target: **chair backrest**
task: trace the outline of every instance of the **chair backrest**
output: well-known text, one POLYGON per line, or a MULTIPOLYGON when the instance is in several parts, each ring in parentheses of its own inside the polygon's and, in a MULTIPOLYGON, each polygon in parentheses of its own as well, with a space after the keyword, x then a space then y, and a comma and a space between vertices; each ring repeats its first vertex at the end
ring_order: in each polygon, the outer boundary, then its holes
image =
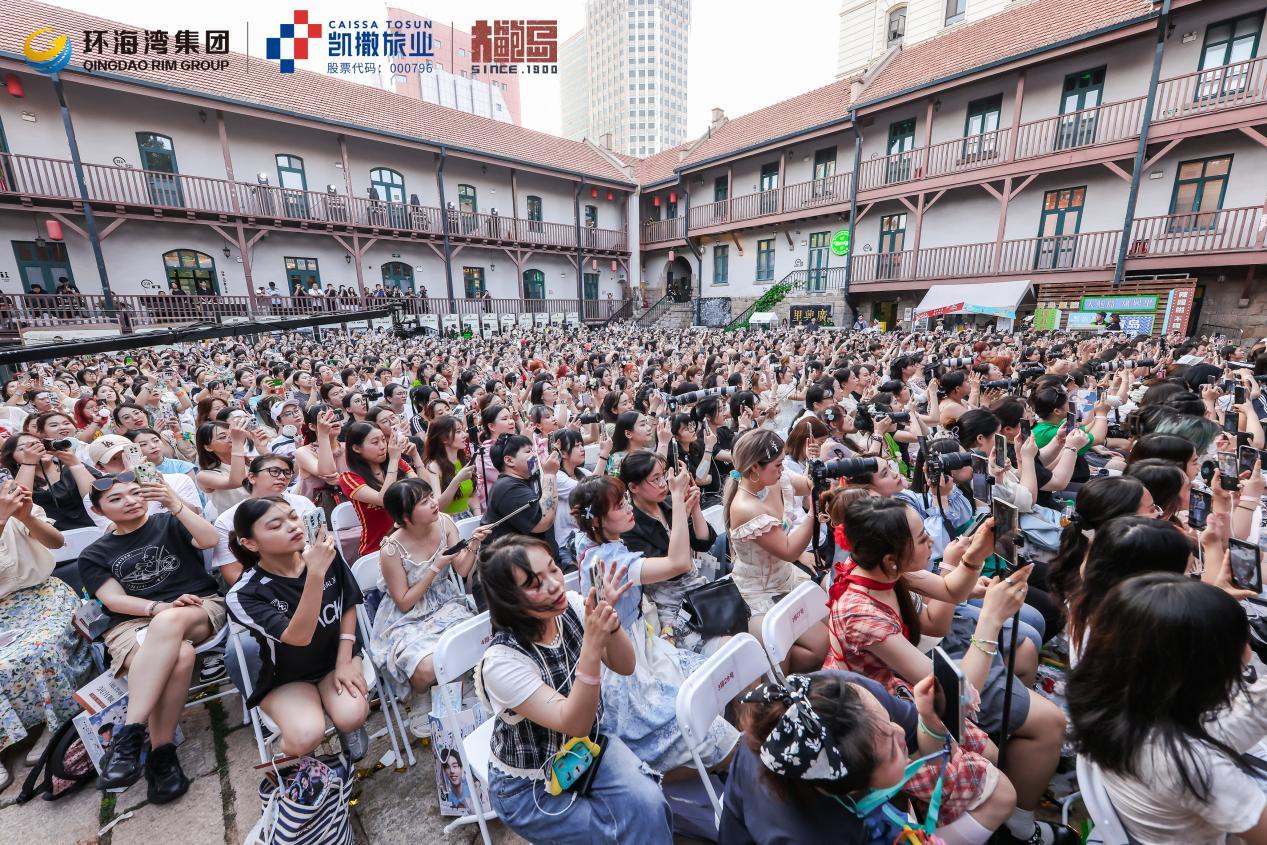
POLYGON ((724 513, 722 505, 718 504, 704 509, 703 514, 708 524, 719 534, 725 533, 726 529, 724 522, 724 513))
POLYGON ((797 587, 770 610, 764 617, 762 623, 762 638, 765 650, 776 675, 782 677, 781 663, 787 656, 792 646, 808 629, 828 616, 828 594, 814 582, 808 580, 797 587))
POLYGON ((351 568, 352 574, 362 592, 376 589, 380 574, 379 552, 373 552, 357 559, 351 568))
POLYGON ((342 502, 335 506, 330 515, 330 528, 333 534, 337 545, 346 560, 355 560, 358 554, 363 528, 352 502, 342 502))
POLYGON ((584 467, 591 468, 595 467, 599 450, 599 444, 593 443, 584 446, 584 467))
POLYGON ((569 591, 579 591, 581 584, 581 575, 579 569, 565 574, 565 589, 569 591))
POLYGON ((359 519, 356 514, 354 506, 351 502, 343 502, 336 505, 331 512, 330 517, 330 526, 333 531, 338 532, 339 530, 347 528, 360 527, 359 519))
POLYGON ((56 563, 68 562, 77 559, 84 549, 105 535, 101 528, 93 527, 67 529, 62 532, 64 543, 60 549, 51 550, 56 563))
POLYGON ((1083 755, 1076 755, 1076 770, 1079 789, 1084 804, 1095 826, 1096 835, 1104 845, 1127 845, 1130 841, 1124 828, 1111 802, 1098 767, 1083 755))
POLYGON ((493 634, 488 611, 447 628, 437 644, 433 653, 434 668, 438 684, 449 683, 459 678, 479 662, 492 639, 493 634))
POLYGON ((455 524, 459 532, 461 539, 466 540, 470 538, 474 532, 480 525, 482 520, 482 516, 474 516, 455 521, 455 524))
POLYGON ((688 746, 693 750, 703 743, 714 720, 723 714, 728 703, 747 688, 751 683, 764 675, 772 679, 769 661, 757 640, 749 634, 742 633, 729 640, 690 675, 680 688, 676 702, 677 721, 688 746))

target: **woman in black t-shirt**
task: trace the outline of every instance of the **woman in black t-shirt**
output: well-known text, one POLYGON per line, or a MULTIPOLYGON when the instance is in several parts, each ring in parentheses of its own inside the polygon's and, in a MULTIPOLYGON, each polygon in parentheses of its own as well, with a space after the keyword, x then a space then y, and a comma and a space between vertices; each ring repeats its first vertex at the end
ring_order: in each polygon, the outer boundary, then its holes
POLYGON ((326 533, 305 550, 304 525, 290 503, 278 496, 246 499, 236 510, 229 546, 246 570, 228 595, 229 611, 236 621, 248 628, 260 645, 263 664, 248 704, 260 707, 280 729, 279 749, 286 755, 306 755, 323 741, 327 714, 339 732, 350 758, 363 756, 366 744, 363 727, 368 715, 367 685, 363 675, 356 632, 356 606, 364 599, 346 564, 337 555, 333 539, 326 533))
POLYGON ((84 507, 82 489, 90 487, 93 477, 81 462, 74 448, 57 452, 49 452, 40 438, 27 434, 20 434, 9 439, 0 450, 0 464, 12 474, 17 482, 32 492, 34 504, 40 505, 59 531, 95 526, 84 507))

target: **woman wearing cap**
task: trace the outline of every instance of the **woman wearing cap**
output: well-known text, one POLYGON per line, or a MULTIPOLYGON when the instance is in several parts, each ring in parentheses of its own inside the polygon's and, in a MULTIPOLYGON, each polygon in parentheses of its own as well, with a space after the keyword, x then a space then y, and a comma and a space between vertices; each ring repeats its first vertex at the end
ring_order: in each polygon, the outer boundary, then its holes
POLYGON ((126 788, 141 777, 140 757, 147 732, 152 748, 145 765, 149 802, 159 804, 181 797, 190 783, 181 769, 173 741, 175 730, 183 712, 195 663, 194 645, 214 635, 226 622, 226 610, 214 579, 206 572, 202 550, 214 548, 218 537, 215 528, 164 484, 139 484, 131 471, 94 479, 89 495, 93 510, 115 528, 81 552, 77 563, 84 588, 101 603, 110 623, 104 637, 113 675, 127 674, 129 695, 126 719, 100 763, 98 784, 101 789, 126 788), (149 505, 162 505, 169 513, 149 513, 149 505))
POLYGON ((289 397, 274 403, 270 409, 270 414, 277 431, 277 436, 270 441, 268 449, 271 453, 293 457, 300 441, 300 431, 304 421, 302 407, 297 398, 289 397))

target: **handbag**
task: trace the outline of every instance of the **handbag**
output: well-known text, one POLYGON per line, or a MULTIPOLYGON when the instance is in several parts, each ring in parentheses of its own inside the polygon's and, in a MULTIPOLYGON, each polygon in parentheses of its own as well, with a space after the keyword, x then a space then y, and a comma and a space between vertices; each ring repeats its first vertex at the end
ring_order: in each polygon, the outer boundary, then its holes
POLYGON ((751 613, 732 577, 728 575, 713 582, 699 586, 687 592, 682 604, 682 611, 687 615, 687 624, 704 637, 731 636, 747 631, 751 613))
POLYGON ((261 780, 259 794, 263 808, 262 818, 246 841, 272 845, 352 845, 354 840, 349 818, 349 804, 353 782, 347 765, 340 760, 327 764, 312 758, 303 758, 296 773, 285 779, 279 772, 277 782, 270 778, 261 780), (318 770, 322 776, 320 786, 315 791, 305 782, 301 783, 299 778, 308 778, 318 770))

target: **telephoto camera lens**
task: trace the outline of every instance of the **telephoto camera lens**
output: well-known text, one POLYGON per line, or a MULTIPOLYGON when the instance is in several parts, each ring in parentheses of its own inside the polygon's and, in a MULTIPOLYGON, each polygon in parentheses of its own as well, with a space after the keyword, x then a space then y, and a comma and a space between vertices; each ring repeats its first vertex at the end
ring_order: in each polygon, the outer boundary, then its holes
POLYGON ((864 458, 844 458, 826 462, 818 460, 811 461, 808 467, 810 476, 815 483, 821 483, 830 479, 845 478, 852 478, 877 472, 879 467, 878 459, 872 457, 864 458))

